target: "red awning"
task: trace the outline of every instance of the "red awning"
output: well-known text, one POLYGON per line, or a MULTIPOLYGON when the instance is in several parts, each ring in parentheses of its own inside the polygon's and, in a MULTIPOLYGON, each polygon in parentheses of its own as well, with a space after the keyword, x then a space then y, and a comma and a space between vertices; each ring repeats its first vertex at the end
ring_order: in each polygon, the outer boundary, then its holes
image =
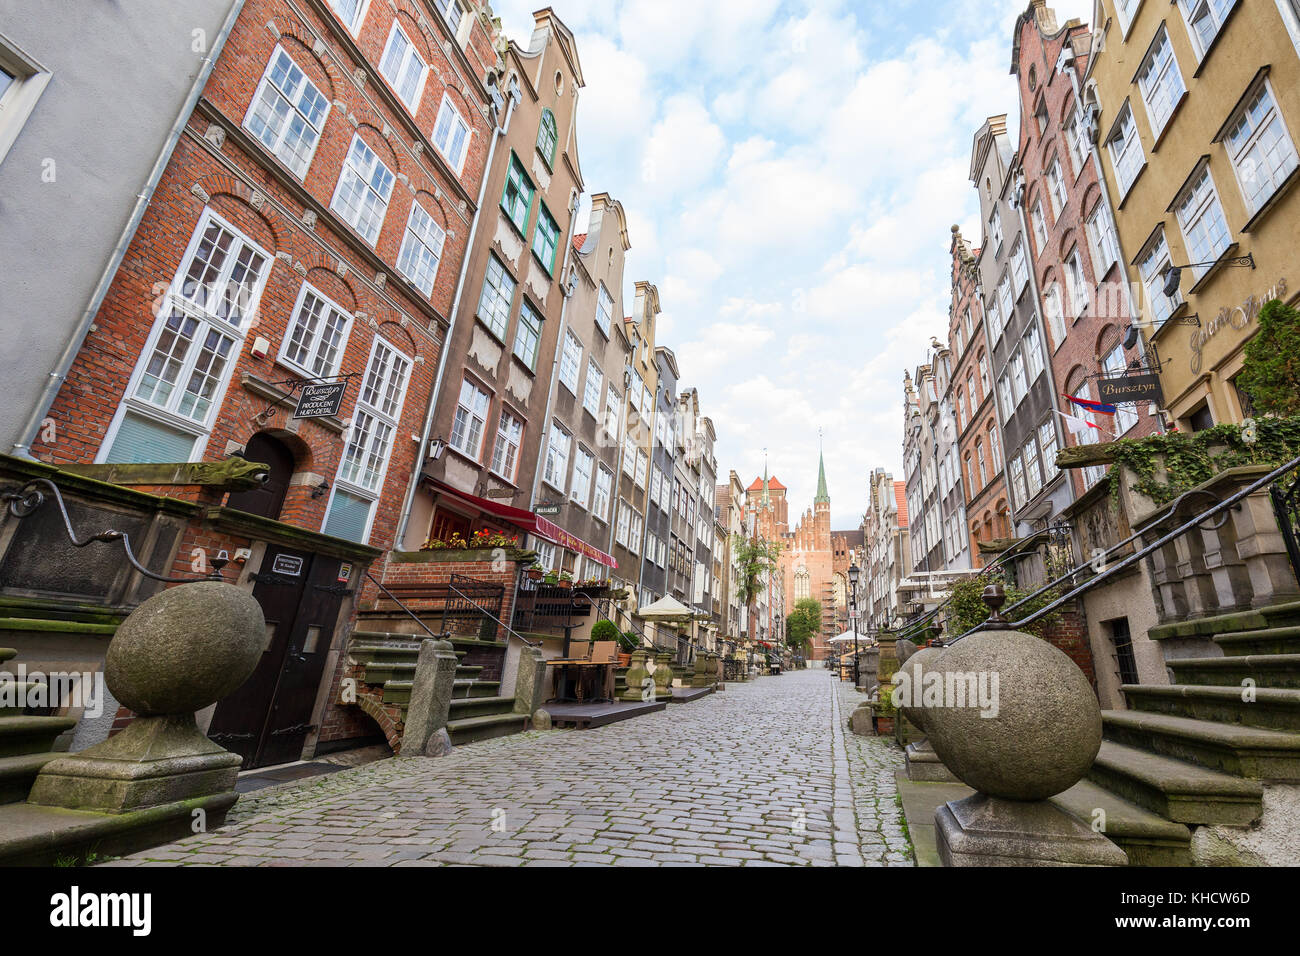
POLYGON ((612 569, 617 569, 618 563, 613 557, 562 529, 545 517, 489 499, 481 498, 459 490, 440 481, 426 476, 438 492, 460 500, 519 528, 560 546, 573 551, 612 569))

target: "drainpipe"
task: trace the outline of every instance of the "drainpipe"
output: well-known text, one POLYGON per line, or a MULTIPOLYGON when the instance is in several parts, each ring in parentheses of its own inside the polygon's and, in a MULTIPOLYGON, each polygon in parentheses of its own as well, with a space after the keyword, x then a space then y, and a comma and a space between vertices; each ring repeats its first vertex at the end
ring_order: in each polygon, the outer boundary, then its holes
POLYGON ((417 451, 417 460, 404 495, 399 526, 393 542, 393 550, 400 550, 408 529, 414 497, 422 476, 423 464, 445 375, 450 342, 455 329, 477 231, 481 221, 487 186, 497 145, 507 135, 511 120, 521 98, 521 93, 517 85, 507 92, 507 105, 505 122, 494 130, 484 170, 474 216, 471 222, 457 286, 450 311, 448 328, 443 340, 435 382, 429 397, 424 424, 417 451))
POLYGON ((136 202, 77 327, 52 371, 31 416, 23 428, 19 441, 12 446, 12 455, 32 460, 31 448, 51 407, 75 360, 144 215, 159 182, 169 163, 174 150, 212 72, 246 0, 235 0, 180 110, 169 131, 162 149, 136 202))

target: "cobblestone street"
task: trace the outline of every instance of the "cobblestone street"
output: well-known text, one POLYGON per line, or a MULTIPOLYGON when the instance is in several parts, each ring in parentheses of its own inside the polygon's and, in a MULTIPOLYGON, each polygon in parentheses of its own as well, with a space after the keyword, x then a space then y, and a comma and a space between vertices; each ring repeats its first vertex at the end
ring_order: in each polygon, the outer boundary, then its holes
POLYGON ((820 669, 738 684, 696 702, 589 731, 535 732, 466 745, 445 758, 388 760, 243 796, 223 828, 106 864, 355 865, 783 865, 911 865, 912 859, 893 782, 902 755, 883 739, 854 737, 843 726, 861 696, 820 669))

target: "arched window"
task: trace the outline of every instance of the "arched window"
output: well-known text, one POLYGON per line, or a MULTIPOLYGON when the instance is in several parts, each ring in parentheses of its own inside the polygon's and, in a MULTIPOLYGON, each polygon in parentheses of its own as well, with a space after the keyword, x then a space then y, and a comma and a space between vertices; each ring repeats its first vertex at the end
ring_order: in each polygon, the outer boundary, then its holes
POLYGON ((549 109, 545 109, 542 114, 537 139, 537 149, 550 166, 554 164, 555 152, 558 139, 556 123, 554 115, 549 109))

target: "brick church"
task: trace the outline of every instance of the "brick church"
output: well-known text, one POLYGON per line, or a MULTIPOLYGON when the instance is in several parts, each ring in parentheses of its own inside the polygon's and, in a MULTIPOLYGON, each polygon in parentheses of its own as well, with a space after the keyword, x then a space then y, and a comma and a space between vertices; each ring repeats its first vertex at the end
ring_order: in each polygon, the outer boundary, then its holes
POLYGON ((805 511, 794 530, 790 528, 787 489, 775 476, 758 478, 746 489, 747 509, 754 518, 756 531, 765 539, 779 541, 782 547, 780 558, 788 611, 801 599, 814 598, 822 603, 822 630, 815 640, 811 658, 823 660, 833 651, 826 641, 848 629, 848 567, 861 552, 863 540, 861 528, 850 531, 831 531, 830 501, 823 455, 819 461, 817 490, 812 508, 805 511))

